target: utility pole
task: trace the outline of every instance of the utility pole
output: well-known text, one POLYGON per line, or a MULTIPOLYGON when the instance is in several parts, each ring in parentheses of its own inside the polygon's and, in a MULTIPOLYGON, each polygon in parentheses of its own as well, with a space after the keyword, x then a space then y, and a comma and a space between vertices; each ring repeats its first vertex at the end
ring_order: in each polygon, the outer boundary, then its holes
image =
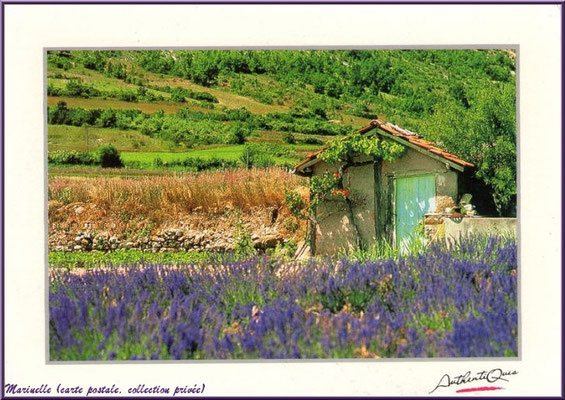
POLYGON ((83 124, 83 128, 85 129, 85 134, 86 150, 88 153, 89 149, 89 137, 88 124, 83 124))

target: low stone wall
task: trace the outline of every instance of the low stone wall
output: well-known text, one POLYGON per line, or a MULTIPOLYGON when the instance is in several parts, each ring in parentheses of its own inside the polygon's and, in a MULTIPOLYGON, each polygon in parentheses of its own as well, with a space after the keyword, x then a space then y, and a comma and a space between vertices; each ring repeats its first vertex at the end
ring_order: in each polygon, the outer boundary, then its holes
MULTIPOLYGON (((135 249, 149 252, 190 251, 229 252, 235 249, 237 239, 234 234, 227 232, 215 232, 211 230, 189 230, 170 228, 153 235, 134 239, 120 239, 117 235, 113 235, 108 232, 93 232, 89 230, 82 231, 71 241, 64 242, 60 239, 56 241, 50 242, 50 249, 57 251, 90 251, 94 250, 105 251, 110 251, 118 249, 135 249)), ((254 247, 259 250, 264 250, 275 247, 284 242, 283 236, 275 229, 267 228, 262 231, 251 235, 251 241, 254 247)))
POLYGON ((517 231, 517 218, 500 218, 478 217, 472 217, 470 218, 452 219, 444 217, 445 235, 446 240, 458 240, 462 237, 472 234, 485 234, 489 235, 504 234, 511 234, 516 235, 517 231))

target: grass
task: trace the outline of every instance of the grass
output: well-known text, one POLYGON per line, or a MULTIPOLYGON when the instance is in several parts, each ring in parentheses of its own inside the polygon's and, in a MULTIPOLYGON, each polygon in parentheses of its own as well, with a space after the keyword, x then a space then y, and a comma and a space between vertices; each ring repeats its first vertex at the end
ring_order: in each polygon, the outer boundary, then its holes
POLYGON ((232 93, 220 87, 216 88, 204 87, 196 84, 188 80, 180 78, 175 78, 166 76, 162 77, 157 74, 147 73, 146 76, 150 79, 149 84, 159 86, 182 87, 198 92, 206 92, 214 96, 218 99, 220 107, 222 105, 227 107, 236 109, 244 107, 251 112, 255 114, 264 114, 276 112, 287 112, 289 107, 278 105, 270 105, 259 102, 250 98, 232 93))
POLYGON ((202 261, 209 259, 211 255, 205 252, 172 252, 158 253, 144 252, 140 250, 131 250, 120 249, 110 252, 93 251, 89 252, 75 252, 53 251, 49 252, 48 259, 50 268, 65 268, 69 269, 80 268, 90 269, 105 266, 109 264, 157 263, 174 265, 181 264, 189 264, 202 261))
POLYGON ((217 207, 223 211, 228 206, 241 209, 272 207, 280 207, 284 205, 284 189, 290 190, 306 184, 305 180, 278 168, 242 170, 230 171, 214 171, 184 174, 179 176, 147 177, 134 180, 116 177, 109 178, 55 177, 49 180, 48 191, 48 200, 66 204, 79 202, 95 204, 110 210, 115 207, 119 208, 124 207, 133 212, 145 213, 150 212, 170 212, 174 210, 191 211, 199 206, 206 211, 217 207))
MULTIPOLYGON (((61 73, 64 78, 53 78, 51 74, 48 77, 47 83, 59 88, 64 88, 69 80, 67 78, 76 78, 81 80, 81 82, 97 89, 103 92, 120 91, 126 90, 131 91, 136 91, 139 86, 134 84, 131 84, 115 78, 108 77, 95 71, 89 71, 90 74, 71 73, 63 72, 61 73)), ((168 99, 171 95, 168 93, 159 91, 152 89, 146 89, 151 93, 155 95, 160 95, 168 99)))
POLYGON ((220 146, 202 149, 198 149, 176 153, 166 152, 123 152, 122 155, 123 160, 127 163, 133 161, 145 163, 149 162, 150 164, 156 158, 160 158, 165 161, 181 160, 190 157, 210 158, 215 157, 226 160, 238 160, 243 152, 244 145, 228 145, 226 146, 220 146))
MULTIPOLYGON (((294 219, 285 202, 285 190, 292 190, 307 195, 306 180, 279 168, 221 171, 211 171, 170 175, 105 176, 97 175, 70 176, 50 175, 48 183, 48 207, 49 235, 63 235, 72 241, 75 235, 87 226, 90 231, 109 231, 122 237, 129 232, 134 233, 152 226, 153 232, 173 226, 177 227, 190 226, 194 229, 207 229, 213 220, 214 229, 232 229, 241 218, 245 221, 259 221, 264 224, 271 224, 271 210, 278 209, 278 222, 283 223, 287 218, 294 219)), ((299 236, 300 226, 292 231, 299 236)))
MULTIPOLYGON (((152 103, 134 102, 129 102, 113 99, 91 98, 65 97, 58 97, 48 96, 47 100, 48 106, 56 106, 59 101, 62 101, 66 102, 68 107, 71 108, 78 107, 86 109, 120 109, 125 110, 132 109, 136 109, 148 114, 163 111, 169 114, 173 114, 182 108, 187 107, 187 103, 157 102, 152 103)), ((193 107, 194 110, 198 111, 209 112, 209 110, 193 107)))
POLYGON ((83 165, 59 165, 55 166, 49 165, 48 170, 48 175, 50 179, 52 179, 58 176, 75 177, 87 177, 91 178, 98 177, 119 177, 126 178, 158 176, 169 176, 182 175, 182 172, 160 169, 162 170, 145 170, 125 168, 118 169, 114 168, 102 168, 83 165))
POLYGON ((110 143, 117 147, 120 151, 126 151, 133 152, 137 151, 156 152, 169 152, 174 149, 174 144, 160 139, 150 137, 134 130, 124 130, 105 128, 90 127, 86 128, 62 125, 48 125, 48 147, 49 151, 65 150, 88 151, 96 150, 99 147, 110 143))
MULTIPOLYGON (((134 165, 140 168, 153 168, 153 161, 157 158, 167 162, 189 158, 195 158, 210 159, 214 157, 228 161, 239 161, 244 153, 245 145, 227 145, 225 146, 215 146, 191 150, 189 151, 175 153, 167 152, 122 152, 122 158, 126 164, 134 165)), ((312 151, 312 145, 285 145, 290 151, 291 155, 282 157, 273 157, 275 164, 279 165, 296 164, 301 160, 302 155, 312 151)))

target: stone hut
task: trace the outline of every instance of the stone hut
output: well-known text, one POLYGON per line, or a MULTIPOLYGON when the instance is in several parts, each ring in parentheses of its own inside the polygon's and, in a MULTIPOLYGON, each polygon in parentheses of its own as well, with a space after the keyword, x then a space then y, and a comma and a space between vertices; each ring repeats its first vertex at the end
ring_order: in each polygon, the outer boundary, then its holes
MULTIPOLYGON (((458 202, 466 172, 473 168, 472 164, 438 148, 432 143, 423 139, 417 134, 381 120, 374 120, 367 126, 359 130, 359 133, 378 136, 382 141, 394 141, 406 147, 404 154, 394 161, 389 162, 375 159, 368 156, 353 155, 354 164, 342 172, 343 188, 347 188, 357 200, 346 205, 345 197, 328 196, 317 205, 311 228, 310 246, 313 255, 334 255, 344 252, 354 250, 361 245, 367 249, 378 240, 384 239, 395 245, 409 240, 427 213, 442 212, 448 207, 454 206, 458 202)), ((317 156, 326 149, 311 154, 294 168, 293 172, 299 175, 312 177, 336 172, 340 165, 330 165, 317 156)))

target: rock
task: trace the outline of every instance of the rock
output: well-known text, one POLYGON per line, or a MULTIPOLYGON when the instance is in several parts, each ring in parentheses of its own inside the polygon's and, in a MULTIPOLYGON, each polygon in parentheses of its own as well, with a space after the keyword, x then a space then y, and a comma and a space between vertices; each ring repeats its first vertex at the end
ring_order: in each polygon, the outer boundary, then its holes
POLYGON ((73 248, 73 250, 77 251, 81 251, 82 250, 82 246, 78 245, 75 245, 73 248))
POLYGON ((108 232, 99 232, 95 237, 95 239, 100 240, 108 240, 108 239, 110 236, 108 232))
POLYGON ((254 232, 251 236, 251 240, 254 241, 260 240, 259 239, 259 235, 255 233, 254 232))
POLYGON ((279 234, 269 234, 259 238, 254 244, 254 247, 261 249, 276 248, 277 244, 281 244, 284 242, 284 238, 279 234))

